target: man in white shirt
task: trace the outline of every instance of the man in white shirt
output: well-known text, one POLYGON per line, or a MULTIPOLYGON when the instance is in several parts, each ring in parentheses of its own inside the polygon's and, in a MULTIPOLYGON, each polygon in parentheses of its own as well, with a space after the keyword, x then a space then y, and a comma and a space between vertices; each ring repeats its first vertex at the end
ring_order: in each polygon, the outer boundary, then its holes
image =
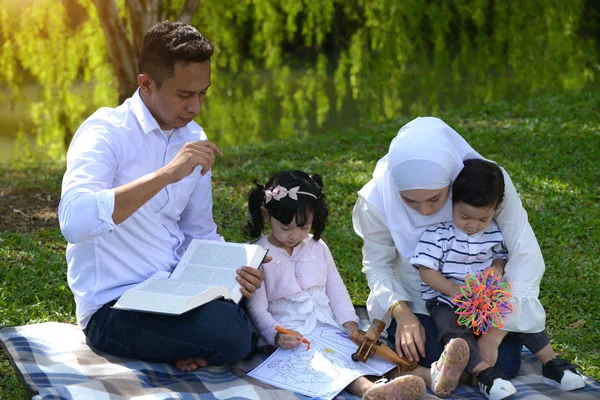
MULTIPOLYGON (((75 134, 67 155, 67 168, 63 180, 59 216, 61 230, 67 241, 68 283, 75 297, 77 320, 91 346, 117 356, 162 362, 175 360, 181 370, 187 371, 208 365, 223 365, 244 358, 253 348, 252 326, 244 312, 237 304, 222 300, 214 301, 180 316, 170 316, 110 309, 124 291, 152 276, 169 276, 192 239, 224 240, 217 234, 212 212, 211 171, 216 154, 222 155, 221 149, 207 139, 202 128, 193 120, 199 112, 210 84, 211 69, 210 60, 214 50, 214 45, 190 25, 167 21, 156 25, 146 33, 139 59, 139 88, 132 97, 116 108, 101 108, 86 120, 75 134)), ((249 297, 261 284, 264 275, 260 270, 243 268, 237 272, 243 295, 249 297)))

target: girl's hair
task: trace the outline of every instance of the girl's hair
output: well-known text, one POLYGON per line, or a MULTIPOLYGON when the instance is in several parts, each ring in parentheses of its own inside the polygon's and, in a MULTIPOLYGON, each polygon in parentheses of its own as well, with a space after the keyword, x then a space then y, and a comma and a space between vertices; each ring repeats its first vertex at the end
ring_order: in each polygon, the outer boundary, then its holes
POLYGON ((261 210, 261 206, 265 208, 269 216, 286 225, 292 222, 295 216, 297 226, 306 226, 312 214, 312 231, 314 240, 319 240, 327 222, 329 212, 325 197, 322 191, 323 184, 320 175, 311 175, 299 170, 277 172, 264 186, 255 181, 255 187, 249 192, 248 205, 250 217, 244 230, 245 236, 257 239, 263 232, 265 223, 261 210), (267 203, 265 191, 272 191, 279 186, 288 190, 298 187, 297 200, 288 195, 279 199, 272 198, 267 203))
POLYGON ((452 185, 452 199, 453 203, 462 202, 473 207, 482 208, 492 207, 496 208, 503 201, 505 184, 503 174, 499 166, 492 162, 481 159, 468 159, 463 162, 464 166, 452 185))

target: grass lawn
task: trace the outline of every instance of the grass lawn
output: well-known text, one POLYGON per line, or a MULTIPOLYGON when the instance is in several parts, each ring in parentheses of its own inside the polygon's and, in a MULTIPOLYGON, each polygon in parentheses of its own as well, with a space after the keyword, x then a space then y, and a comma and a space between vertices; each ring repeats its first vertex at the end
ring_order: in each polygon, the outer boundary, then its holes
MULTIPOLYGON (((547 269, 542 284, 540 298, 547 312, 547 330, 556 349, 579 365, 588 376, 600 379, 600 310, 598 297, 600 274, 600 95, 591 93, 531 97, 440 116, 456 129, 483 155, 500 163, 510 174, 520 194, 545 257, 547 269)), ((387 150, 390 141, 408 118, 383 125, 368 125, 318 137, 279 141, 249 146, 224 148, 226 156, 219 160, 214 170, 215 217, 221 233, 229 241, 242 241, 241 229, 245 221, 246 194, 255 178, 264 183, 271 174, 282 169, 299 168, 322 175, 332 212, 330 223, 324 234, 355 303, 364 305, 368 290, 361 268, 361 241, 352 230, 351 215, 357 192, 369 179, 376 162, 387 150)), ((55 221, 55 208, 60 194, 61 164, 6 166, 0 165, 0 325, 20 325, 48 321, 75 322, 73 301, 66 282, 65 243, 55 221)), ((3 353, 0 357, 0 399, 24 399, 29 397, 3 353)))

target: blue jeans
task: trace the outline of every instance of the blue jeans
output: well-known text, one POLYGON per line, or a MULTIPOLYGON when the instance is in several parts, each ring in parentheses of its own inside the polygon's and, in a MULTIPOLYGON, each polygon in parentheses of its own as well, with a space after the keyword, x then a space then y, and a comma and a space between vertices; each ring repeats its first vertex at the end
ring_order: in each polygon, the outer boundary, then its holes
MULTIPOLYGON (((519 371, 521 364, 521 357, 522 345, 513 338, 507 335, 499 347, 498 352, 498 358, 496 366, 510 379, 516 376, 519 371)), ((431 317, 423 314, 415 314, 425 329, 426 335, 426 341, 425 346, 426 358, 419 359, 419 365, 429 368, 431 364, 439 359, 444 348, 438 340, 438 332, 431 317)), ((391 323, 387 330, 388 336, 388 342, 392 348, 395 348, 396 321, 393 318, 391 323)))
POLYGON ((215 300, 179 316, 175 316, 111 309, 115 301, 105 305, 94 313, 84 331, 88 345, 115 356, 155 362, 168 362, 187 357, 203 357, 210 365, 217 366, 232 363, 245 358, 254 349, 255 341, 251 322, 239 305, 227 300, 215 300))

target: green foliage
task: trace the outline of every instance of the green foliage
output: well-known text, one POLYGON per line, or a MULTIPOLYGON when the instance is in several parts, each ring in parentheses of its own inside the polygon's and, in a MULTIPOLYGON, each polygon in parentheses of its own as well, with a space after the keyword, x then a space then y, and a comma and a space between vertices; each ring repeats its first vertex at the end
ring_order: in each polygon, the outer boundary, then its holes
POLYGON ((53 0, 36 0, 29 2, 21 2, 2 0, 0 24, 3 28, 4 50, 0 59, 0 66, 9 66, 6 73, 0 69, 0 83, 7 82, 12 89, 18 91, 24 80, 21 68, 42 88, 41 100, 31 103, 30 116, 35 126, 34 133, 39 147, 44 148, 50 157, 61 157, 72 134, 82 120, 82 116, 89 108, 104 104, 113 104, 116 100, 114 90, 109 87, 112 79, 112 71, 105 60, 106 45, 102 32, 99 28, 94 9, 87 4, 86 11, 90 17, 81 22, 80 26, 72 27, 65 7, 53 0), (82 90, 91 84, 95 79, 91 99, 89 90, 82 90))
MULTIPOLYGON (((379 0, 300 0, 202 1, 192 23, 217 44, 212 92, 200 118, 207 131, 223 145, 269 137, 288 137, 299 133, 311 133, 343 115, 355 114, 353 118, 386 121, 404 114, 436 113, 454 105, 487 103, 517 93, 533 93, 558 89, 580 89, 594 78, 597 68, 597 41, 580 31, 585 21, 586 1, 535 0, 524 2, 473 0, 438 2, 379 0), (350 97, 357 107, 338 115, 350 97)), ((91 110, 116 104, 118 83, 106 58, 107 46, 92 0, 34 0, 28 1, 0 0, 1 53, 0 58, 0 84, 5 84, 17 95, 28 77, 43 87, 43 97, 32 104, 31 113, 39 146, 52 157, 62 156, 73 132, 91 110), (80 18, 73 18, 75 8, 80 11, 80 18)), ((172 20, 183 6, 184 0, 166 1, 166 15, 172 20)), ((124 21, 129 20, 124 0, 115 2, 124 21)))

